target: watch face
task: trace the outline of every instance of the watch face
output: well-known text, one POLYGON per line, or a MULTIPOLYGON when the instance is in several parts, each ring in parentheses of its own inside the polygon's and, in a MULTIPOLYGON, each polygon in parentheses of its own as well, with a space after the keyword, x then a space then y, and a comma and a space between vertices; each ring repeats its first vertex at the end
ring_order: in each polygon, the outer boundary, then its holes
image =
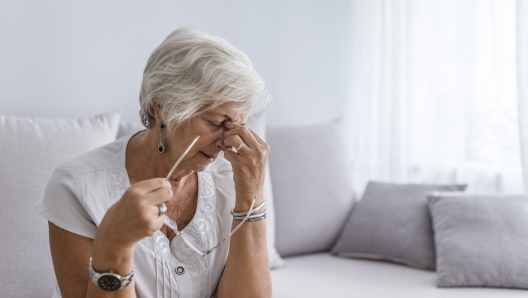
POLYGON ((121 282, 119 278, 114 275, 110 274, 105 274, 101 276, 100 276, 97 282, 99 287, 104 290, 110 292, 119 290, 121 286, 121 282))

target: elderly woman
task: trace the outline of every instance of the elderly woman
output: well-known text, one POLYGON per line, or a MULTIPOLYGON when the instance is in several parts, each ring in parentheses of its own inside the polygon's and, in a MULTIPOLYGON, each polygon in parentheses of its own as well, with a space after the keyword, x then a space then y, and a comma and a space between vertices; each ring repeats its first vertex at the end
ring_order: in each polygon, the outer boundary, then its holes
POLYGON ((112 297, 271 297, 271 283, 266 246, 265 213, 262 191, 269 147, 259 136, 244 126, 249 112, 262 109, 268 100, 268 94, 264 84, 244 54, 223 40, 195 30, 179 29, 170 34, 150 57, 144 72, 140 95, 141 120, 146 129, 84 154, 59 166, 54 172, 48 183, 43 201, 36 208, 48 219, 51 252, 57 281, 55 297, 112 297), (176 231, 163 224, 165 214, 177 224, 176 231), (169 178, 165 178, 179 157, 184 157, 169 178), (230 232, 244 220, 248 220, 229 238, 230 232), (198 136, 198 140, 184 156, 186 150, 198 136))

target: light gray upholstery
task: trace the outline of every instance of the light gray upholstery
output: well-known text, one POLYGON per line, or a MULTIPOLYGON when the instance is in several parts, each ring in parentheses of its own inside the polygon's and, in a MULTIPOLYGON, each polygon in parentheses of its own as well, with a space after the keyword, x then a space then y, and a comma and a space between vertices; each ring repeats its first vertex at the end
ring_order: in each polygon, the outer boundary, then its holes
POLYGON ((2 207, 0 211, 0 252, 0 297, 51 297, 55 278, 49 248, 47 221, 34 210, 35 203, 41 200, 48 180, 54 168, 68 159, 114 140, 117 133, 120 116, 118 111, 85 119, 36 119, 4 116, 0 116, 0 203, 2 207))
POLYGON ((419 270, 387 262, 355 259, 345 259, 333 256, 327 253, 285 258, 285 268, 272 271, 273 293, 273 298, 294 298, 298 297, 309 298, 333 297, 346 298, 499 298, 523 298, 528 296, 528 292, 524 290, 514 290, 483 288, 437 288, 435 284, 436 275, 433 271, 419 270))
POLYGON ((490 195, 463 195, 441 194, 437 196, 429 196, 429 203, 435 231, 435 238, 437 253, 437 286, 442 287, 462 287, 467 286, 521 288, 528 289, 528 197, 524 196, 490 195))
POLYGON ((267 141, 271 148, 269 160, 275 202, 276 220, 276 246, 279 253, 283 256, 329 250, 336 240, 354 202, 352 183, 347 166, 347 160, 344 150, 345 146, 341 136, 341 129, 338 122, 324 124, 300 126, 268 126, 267 135, 267 141))

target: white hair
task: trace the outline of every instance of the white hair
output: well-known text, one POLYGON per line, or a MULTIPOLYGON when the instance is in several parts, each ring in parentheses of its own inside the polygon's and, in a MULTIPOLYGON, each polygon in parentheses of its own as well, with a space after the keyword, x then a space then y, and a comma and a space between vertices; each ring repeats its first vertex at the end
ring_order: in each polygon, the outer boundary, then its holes
POLYGON ((194 29, 186 28, 179 28, 171 33, 152 53, 145 68, 140 93, 140 117, 144 126, 150 128, 156 123, 154 112, 154 103, 161 108, 162 117, 169 128, 178 126, 196 115, 209 111, 227 102, 237 102, 242 103, 241 109, 248 112, 262 110, 270 98, 265 85, 261 78, 253 68, 249 59, 244 53, 231 45, 225 40, 194 29))

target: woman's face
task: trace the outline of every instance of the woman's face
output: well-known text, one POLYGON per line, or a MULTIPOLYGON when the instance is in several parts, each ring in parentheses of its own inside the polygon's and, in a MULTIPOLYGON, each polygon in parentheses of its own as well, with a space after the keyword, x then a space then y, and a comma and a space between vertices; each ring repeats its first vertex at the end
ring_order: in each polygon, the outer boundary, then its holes
POLYGON ((171 132, 168 141, 167 153, 171 154, 171 160, 177 160, 192 142, 197 135, 201 136, 182 161, 181 166, 197 172, 205 170, 210 163, 214 162, 225 149, 223 133, 227 130, 224 125, 224 121, 230 121, 245 125, 247 114, 240 111, 240 103, 231 102, 222 105, 209 112, 191 118, 188 124, 181 125, 175 130, 171 132))

